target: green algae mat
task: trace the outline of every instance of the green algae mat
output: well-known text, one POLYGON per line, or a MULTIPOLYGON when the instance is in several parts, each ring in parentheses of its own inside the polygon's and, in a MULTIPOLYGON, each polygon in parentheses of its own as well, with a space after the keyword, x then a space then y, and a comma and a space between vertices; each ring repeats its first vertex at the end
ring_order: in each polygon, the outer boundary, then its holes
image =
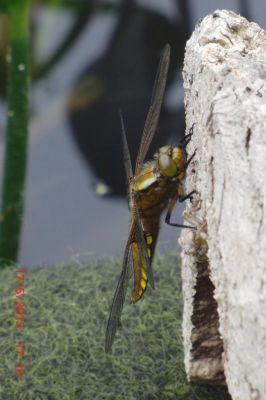
POLYGON ((16 277, 16 270, 12 268, 0 271, 0 292, 1 310, 0 339, 1 352, 0 375, 0 399, 17 400, 154 400, 217 400, 230 399, 224 388, 201 385, 192 385, 187 382, 184 370, 181 327, 182 321, 182 302, 179 259, 176 255, 156 256, 154 265, 156 290, 148 288, 143 299, 133 306, 126 301, 122 317, 123 327, 118 331, 113 347, 113 353, 107 355, 104 351, 104 341, 106 325, 112 299, 121 267, 121 260, 114 261, 96 262, 86 265, 78 265, 56 266, 52 268, 40 268, 34 271, 26 271, 24 285, 25 289, 24 302, 25 328, 18 330, 15 325, 16 277), (22 378, 16 377, 16 368, 17 364, 23 364, 25 374, 22 378), (25 350, 23 356, 16 353, 18 342, 23 344, 25 350))

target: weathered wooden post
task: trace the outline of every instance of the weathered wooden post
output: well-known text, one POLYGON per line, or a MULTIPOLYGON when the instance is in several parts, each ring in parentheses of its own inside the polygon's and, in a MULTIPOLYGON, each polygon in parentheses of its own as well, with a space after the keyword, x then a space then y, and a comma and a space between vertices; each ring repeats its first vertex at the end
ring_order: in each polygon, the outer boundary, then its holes
POLYGON ((214 383, 226 381, 233 400, 266 400, 266 33, 257 25, 229 11, 219 10, 200 22, 187 44, 183 71, 185 92, 186 121, 188 130, 195 122, 193 139, 189 145, 189 155, 197 148, 195 159, 188 168, 187 191, 196 190, 197 194, 191 203, 187 202, 186 217, 190 223, 197 227, 197 231, 183 230, 180 240, 182 247, 182 273, 184 296, 184 319, 183 326, 186 370, 190 380, 214 383))

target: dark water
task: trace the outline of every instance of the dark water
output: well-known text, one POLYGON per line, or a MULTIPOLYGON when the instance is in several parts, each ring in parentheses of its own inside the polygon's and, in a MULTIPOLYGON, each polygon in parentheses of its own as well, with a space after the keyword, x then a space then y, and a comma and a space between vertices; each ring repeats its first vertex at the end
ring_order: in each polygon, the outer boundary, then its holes
MULTIPOLYGON (((69 98, 79 78, 110 46, 110 39, 119 21, 116 12, 104 12, 95 10, 81 34, 61 59, 52 67, 47 75, 32 84, 31 101, 32 108, 31 113, 27 188, 26 193, 26 205, 20 255, 20 262, 24 265, 32 267, 42 264, 51 265, 76 260, 86 260, 90 258, 100 258, 121 254, 126 239, 129 215, 125 198, 116 196, 100 197, 96 194, 96 187, 100 180, 79 150, 73 132, 81 120, 75 112, 69 115, 69 98)), ((34 51, 40 62, 45 62, 56 49, 61 40, 72 27, 75 13, 69 8, 48 8, 44 6, 35 10, 36 23, 34 33, 34 51)), ((173 77, 167 92, 163 121, 169 114, 173 124, 164 129, 169 130, 167 141, 176 136, 174 114, 182 115, 182 88, 173 77)), ((212 12, 218 8, 227 8, 239 12, 240 2, 222 1, 195 0, 189 1, 190 25, 194 26, 198 18, 212 12)), ((146 10, 151 10, 171 20, 177 2, 169 0, 139 1, 135 4, 146 5, 146 10)), ((103 171, 110 171, 117 180, 122 180, 117 159, 122 157, 120 153, 113 153, 113 159, 107 160, 100 146, 95 157, 103 171)), ((132 125, 135 111, 138 118, 135 129, 141 135, 143 119, 149 102, 145 93, 142 109, 137 102, 128 110, 130 102, 125 106, 125 119, 132 125)), ((163 224, 159 247, 160 251, 176 247, 178 231, 163 224)), ((266 4, 262 0, 248 3, 251 18, 266 27, 266 4)), ((109 126, 112 133, 111 124, 108 120, 106 112, 102 112, 101 117, 104 126, 88 128, 88 137, 99 136, 109 126)), ((131 75, 136 74, 142 83, 140 63, 141 58, 132 63, 131 75)), ((88 108, 91 118, 102 110, 93 98, 93 107, 88 108)), ((134 24, 132 24, 127 37, 134 50, 137 41, 130 42, 134 36, 134 24)), ((151 72, 143 82, 143 86, 152 84, 154 76, 151 72)), ((174 218, 180 222, 182 209, 180 204, 174 218)), ((0 123, 3 129, 5 109, 2 104, 0 123)), ((1 137, 0 148, 0 156, 3 161, 3 141, 1 137)), ((183 129, 183 120, 180 121, 178 136, 183 129)), ((86 137, 85 127, 78 127, 86 137)), ((102 142, 103 150, 107 139, 103 137, 102 142)), ((97 71, 103 73, 104 67, 98 67, 97 71)), ((82 96, 86 95, 86 84, 82 96)), ((152 72, 156 67, 156 63, 151 68, 152 72)), ((131 138, 129 142, 139 141, 131 138)), ((130 52, 124 56, 130 57, 130 52)))

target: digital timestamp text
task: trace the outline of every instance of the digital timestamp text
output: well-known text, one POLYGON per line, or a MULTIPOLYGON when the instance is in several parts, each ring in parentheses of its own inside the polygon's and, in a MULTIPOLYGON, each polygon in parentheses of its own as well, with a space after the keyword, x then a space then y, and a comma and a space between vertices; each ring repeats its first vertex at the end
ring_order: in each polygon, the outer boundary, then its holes
POLYGON ((25 366, 24 358, 26 353, 26 346, 24 342, 24 330, 26 326, 25 319, 25 303, 26 305, 25 296, 25 269, 16 269, 16 275, 15 298, 15 302, 14 306, 15 314, 15 322, 16 336, 17 340, 15 346, 16 357, 15 374, 18 379, 24 379, 26 371, 25 366))

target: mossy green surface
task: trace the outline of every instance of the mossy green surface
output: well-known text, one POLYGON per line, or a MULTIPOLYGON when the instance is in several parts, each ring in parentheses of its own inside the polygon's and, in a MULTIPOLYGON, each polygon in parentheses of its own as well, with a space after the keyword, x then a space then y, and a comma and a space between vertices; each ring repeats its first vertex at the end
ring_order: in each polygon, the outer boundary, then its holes
POLYGON ((182 306, 179 261, 177 256, 158 256, 155 261, 156 290, 147 289, 143 300, 133 306, 126 302, 123 312, 123 327, 118 333, 114 343, 112 355, 105 355, 104 350, 104 340, 106 324, 112 298, 121 266, 119 262, 103 262, 80 265, 61 266, 26 272, 26 309, 26 327, 20 335, 14 325, 15 277, 15 268, 0 270, 1 317, 0 334, 1 342, 0 387, 0 399, 19 400, 88 400, 175 400, 215 400, 230 399, 224 388, 199 385, 191 385, 187 383, 183 364, 183 355, 181 331, 182 306), (26 378, 21 382, 15 375, 16 356, 15 345, 20 341, 26 344, 26 355, 24 359, 26 367, 26 378))

